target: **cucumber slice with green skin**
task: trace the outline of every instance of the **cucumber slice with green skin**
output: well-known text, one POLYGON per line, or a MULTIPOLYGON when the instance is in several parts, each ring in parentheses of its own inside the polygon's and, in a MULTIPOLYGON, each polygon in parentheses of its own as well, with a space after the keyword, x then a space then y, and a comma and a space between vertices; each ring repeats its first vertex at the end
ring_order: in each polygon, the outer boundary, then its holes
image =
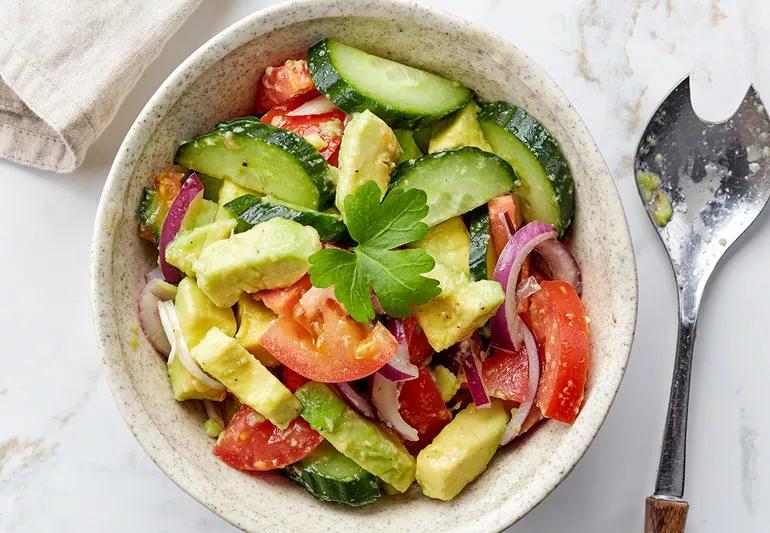
POLYGON ((421 157, 423 153, 417 145, 414 138, 414 131, 400 129, 393 131, 396 137, 402 150, 402 154, 398 162, 401 163, 401 162, 421 157))
POLYGON ((184 166, 220 179, 228 179, 241 186, 273 197, 277 199, 311 209, 324 209, 332 203, 334 187, 331 168, 315 148, 304 139, 292 132, 261 123, 256 117, 243 117, 231 121, 219 123, 213 131, 198 137, 181 145, 177 152, 176 161, 184 166))
POLYGON ((315 497, 320 500, 339 503, 353 507, 358 507, 369 504, 377 500, 382 495, 377 478, 346 457, 335 449, 328 442, 324 442, 307 457, 301 461, 285 468, 288 476, 302 486, 315 497))
POLYGON ((429 144, 433 131, 433 126, 428 126, 414 130, 413 135, 414 140, 420 150, 424 153, 428 153, 429 149, 429 144))
POLYGON ((469 264, 471 281, 475 281, 488 279, 489 274, 488 269, 488 259, 489 247, 491 243, 489 229, 489 211, 486 204, 479 207, 470 213, 468 218, 470 238, 470 249, 469 264))
POLYGON ((219 199, 219 193, 224 181, 224 180, 201 173, 197 173, 198 177, 204 186, 204 193, 203 198, 217 203, 219 199))
POLYGON ((250 229, 255 225, 273 218, 283 218, 296 221, 304 225, 313 227, 317 230, 322 241, 336 242, 349 240, 347 229, 340 216, 332 213, 309 210, 302 207, 279 202, 267 197, 259 197, 252 195, 243 195, 225 204, 224 207, 237 219, 236 234, 250 229))
POLYGON ((359 112, 368 109, 393 127, 410 128, 432 123, 464 106, 471 96, 471 91, 457 82, 446 79, 431 73, 367 53, 361 50, 330 39, 323 39, 311 47, 308 52, 309 71, 318 89, 324 94, 339 108, 349 113, 359 112))
POLYGON ((152 233, 157 241, 159 237, 163 222, 165 218, 165 214, 159 200, 157 191, 152 188, 143 188, 137 212, 137 217, 141 227, 146 228, 148 232, 152 233))
POLYGON ((426 191, 429 212, 422 222, 432 226, 453 217, 461 215, 487 203, 490 199, 510 192, 518 183, 516 175, 510 165, 498 156, 474 147, 464 147, 458 149, 433 153, 414 160, 403 162, 396 167, 391 176, 391 189, 406 189, 417 188, 426 191))
POLYGON ((523 217, 527 221, 538 220, 556 226, 562 236, 570 224, 574 213, 574 186, 570 170, 557 142, 543 126, 523 109, 504 102, 491 102, 483 105, 478 116, 485 137, 496 153, 512 165, 521 183, 515 192, 521 201, 523 217))

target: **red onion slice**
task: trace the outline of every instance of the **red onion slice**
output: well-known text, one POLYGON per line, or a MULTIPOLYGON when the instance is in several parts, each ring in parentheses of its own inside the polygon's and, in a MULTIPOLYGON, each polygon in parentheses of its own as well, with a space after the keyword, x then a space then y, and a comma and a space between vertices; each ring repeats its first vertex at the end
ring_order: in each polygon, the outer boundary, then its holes
POLYGON ((186 214, 193 202, 203 196, 204 187, 197 175, 194 171, 183 184, 179 192, 173 201, 170 207, 163 224, 159 241, 159 264, 165 280, 175 285, 179 283, 183 277, 182 271, 166 262, 165 255, 166 248, 176 236, 182 226, 186 214))
POLYGON ((410 362, 409 355, 409 349, 406 337, 403 321, 398 319, 393 319, 388 322, 387 327, 398 343, 398 346, 393 358, 380 369, 379 371, 383 376, 391 381, 397 382, 411 380, 417 378, 419 373, 418 367, 410 362))
POLYGON ((307 116, 327 113, 336 109, 333 103, 323 95, 321 95, 306 102, 290 112, 286 113, 287 116, 307 116))
POLYGON ((521 427, 529 414, 534 404, 540 377, 540 363, 537 349, 537 345, 530 330, 526 325, 522 323, 521 330, 528 357, 528 389, 525 399, 512 415, 511 419, 507 425, 502 438, 501 445, 505 445, 515 438, 521 432, 521 427))
POLYGON ((513 234, 501 253, 494 270, 494 279, 501 284, 506 294, 504 305, 497 312, 492 324, 492 345, 501 348, 518 350, 521 345, 520 320, 516 310, 517 306, 516 287, 520 270, 526 257, 541 243, 557 237, 557 232, 552 226, 538 221, 532 221, 513 234), (506 335, 510 338, 511 347, 507 346, 506 335), (503 324, 507 327, 501 331, 503 324))
POLYGON ((351 385, 350 383, 344 382, 335 383, 334 386, 342 397, 359 413, 368 418, 373 420, 377 419, 374 409, 369 400, 356 391, 351 385))
POLYGON ((171 349, 171 345, 167 337, 160 319, 158 308, 159 301, 173 300, 176 295, 177 288, 161 279, 155 278, 148 281, 141 290, 137 303, 139 324, 146 337, 155 350, 167 357, 171 349))
POLYGON ((171 349, 169 355, 169 362, 178 357, 180 362, 191 375, 209 387, 216 390, 225 392, 226 388, 220 382, 212 378, 200 369, 190 353, 185 340, 182 334, 178 317, 175 308, 174 303, 169 301, 162 301, 158 303, 158 308, 161 322, 171 345, 171 349))
POLYGON ((484 386, 481 369, 481 363, 477 354, 479 350, 478 342, 473 339, 467 339, 459 344, 456 354, 464 373, 473 400, 477 408, 486 408, 490 406, 491 402, 484 386))
POLYGON ((547 263, 552 275, 552 279, 557 280, 563 280, 569 282, 575 289, 579 296, 582 292, 582 278, 579 266, 573 255, 567 247, 560 241, 555 239, 548 240, 536 246, 535 250, 547 263))
POLYGON ((372 398, 372 402, 377 412, 379 419, 403 438, 410 441, 419 441, 419 436, 417 430, 404 421, 399 411, 400 406, 399 399, 401 384, 391 381, 378 372, 373 375, 372 398))
POLYGON ((539 291, 541 287, 537 281, 533 276, 529 276, 529 277, 518 285, 516 292, 516 296, 518 300, 524 299, 534 294, 539 291))

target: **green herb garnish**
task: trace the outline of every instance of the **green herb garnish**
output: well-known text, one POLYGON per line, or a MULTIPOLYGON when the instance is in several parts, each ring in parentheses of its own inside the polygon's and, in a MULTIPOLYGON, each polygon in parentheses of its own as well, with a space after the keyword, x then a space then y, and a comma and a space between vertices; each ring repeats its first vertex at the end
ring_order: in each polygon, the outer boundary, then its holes
POLYGON ((393 250, 398 247, 420 239, 428 232, 428 226, 421 221, 428 213, 426 193, 420 189, 392 190, 380 204, 381 191, 375 182, 369 180, 344 199, 347 229, 350 235, 358 244, 350 250, 324 249, 310 256, 310 277, 313 285, 322 288, 335 285, 335 296, 355 320, 363 322, 373 319, 375 315, 369 291, 374 291, 382 308, 391 317, 405 317, 411 315, 411 306, 423 304, 440 294, 439 281, 420 275, 431 270, 435 265, 433 258, 421 249, 393 250))

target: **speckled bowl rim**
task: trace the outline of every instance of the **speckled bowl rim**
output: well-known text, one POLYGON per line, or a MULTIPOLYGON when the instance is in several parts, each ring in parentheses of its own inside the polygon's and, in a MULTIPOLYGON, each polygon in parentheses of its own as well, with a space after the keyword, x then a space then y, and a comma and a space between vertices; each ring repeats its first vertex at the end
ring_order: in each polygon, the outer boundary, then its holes
MULTIPOLYGON (((112 262, 104 259, 105 251, 111 251, 104 228, 118 208, 114 199, 132 177, 133 169, 130 159, 141 151, 163 118, 156 111, 177 100, 207 67, 252 39, 242 29, 258 26, 263 34, 278 28, 270 20, 292 10, 303 14, 295 20, 306 20, 314 16, 350 16, 345 10, 366 16, 354 0, 349 0, 341 11, 337 0, 295 0, 258 11, 236 22, 209 40, 194 52, 172 72, 147 103, 128 132, 115 158, 103 190, 96 217, 91 250, 91 279, 92 303, 99 350, 106 377, 119 410, 133 434, 150 457, 177 485, 210 510, 234 525, 243 528, 248 526, 247 520, 237 509, 223 504, 205 490, 205 481, 196 476, 195 466, 181 457, 144 410, 123 363, 116 317, 111 306, 112 262)), ((571 471, 592 443, 605 419, 620 386, 630 353, 637 313, 637 276, 635 259, 628 226, 614 182, 594 141, 577 112, 553 80, 536 63, 520 50, 497 35, 441 11, 404 0, 383 0, 394 16, 422 14, 432 16, 436 22, 448 28, 456 26, 468 33, 492 40, 519 56, 542 87, 543 99, 551 103, 575 125, 573 134, 586 149, 583 156, 604 174, 595 178, 609 181, 616 201, 612 204, 624 222, 623 228, 614 228, 618 249, 627 254, 628 264, 633 265, 627 279, 632 297, 627 302, 627 320, 617 345, 628 347, 623 353, 615 353, 622 370, 616 374, 616 382, 607 384, 611 393, 587 429, 589 437, 576 440, 570 454, 560 458, 561 469, 552 475, 535 478, 527 487, 529 504, 523 507, 510 506, 474 518, 474 524, 485 531, 500 531, 515 523, 543 500, 571 471)))

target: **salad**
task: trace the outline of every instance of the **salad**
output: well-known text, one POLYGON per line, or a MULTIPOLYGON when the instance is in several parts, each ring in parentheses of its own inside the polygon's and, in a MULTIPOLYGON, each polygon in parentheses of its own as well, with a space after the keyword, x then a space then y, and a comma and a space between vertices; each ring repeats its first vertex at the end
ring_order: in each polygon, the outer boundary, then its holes
POLYGON ((311 47, 305 56, 266 69, 256 89, 255 115, 229 119, 179 147, 173 166, 159 171, 143 193, 138 211, 139 234, 157 247, 159 267, 151 272, 139 296, 138 319, 149 342, 167 358, 170 391, 178 402, 202 402, 207 416, 202 429, 214 440, 213 454, 233 468, 248 471, 280 470, 321 500, 358 507, 409 489, 415 481, 427 497, 450 501, 485 470, 496 452, 546 417, 571 425, 580 413, 589 363, 588 323, 580 298, 582 275, 564 242, 574 211, 574 189, 569 167, 553 136, 524 109, 502 101, 482 102, 464 85, 325 38, 311 47))

